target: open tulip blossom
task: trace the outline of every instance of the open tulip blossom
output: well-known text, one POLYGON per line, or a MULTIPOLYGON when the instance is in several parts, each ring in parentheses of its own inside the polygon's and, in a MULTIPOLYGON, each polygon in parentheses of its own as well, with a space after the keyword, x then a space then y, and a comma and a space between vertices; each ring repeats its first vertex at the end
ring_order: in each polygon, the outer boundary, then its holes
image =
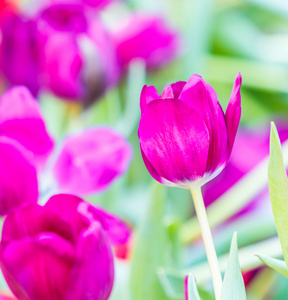
POLYGON ((141 116, 138 133, 143 160, 152 177, 161 183, 172 186, 177 186, 187 188, 192 188, 201 186, 216 176, 224 167, 227 163, 231 153, 241 114, 241 98, 240 94, 241 78, 240 72, 235 81, 230 101, 225 116, 218 101, 215 90, 198 75, 192 75, 187 82, 180 81, 165 87, 160 97, 153 86, 143 86, 140 100, 141 116))
POLYGON ((11 290, 18 299, 40 300, 77 300, 82 299, 107 300, 112 289, 114 277, 114 267, 111 243, 118 244, 125 243, 130 234, 127 228, 119 219, 93 206, 79 198, 71 195, 59 194, 50 198, 44 207, 36 204, 11 212, 4 221, 1 244, 1 269, 11 290))

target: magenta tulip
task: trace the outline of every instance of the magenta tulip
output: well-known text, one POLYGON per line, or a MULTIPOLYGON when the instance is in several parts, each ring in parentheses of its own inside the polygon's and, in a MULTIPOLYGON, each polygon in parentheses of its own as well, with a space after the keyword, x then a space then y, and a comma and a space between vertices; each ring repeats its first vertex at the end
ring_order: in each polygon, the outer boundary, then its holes
POLYGON ((109 236, 114 240, 122 242, 124 236, 128 237, 127 227, 116 218, 94 207, 76 196, 60 194, 49 199, 45 206, 32 205, 13 212, 5 219, 3 227, 1 245, 1 269, 10 288, 17 298, 24 300, 91 300, 107 300, 112 290, 114 276, 114 267, 113 258, 109 236))
POLYGON ((150 15, 137 13, 132 15, 124 20, 122 25, 121 23, 113 33, 115 46, 121 67, 125 67, 134 59, 143 59, 148 68, 156 68, 164 66, 168 63, 178 54, 180 47, 180 42, 178 34, 173 30, 170 27, 161 17, 150 15))
POLYGON ((29 88, 32 94, 36 95, 38 93, 40 86, 40 51, 38 37, 36 30, 36 22, 32 19, 27 20, 24 16, 13 14, 7 14, 1 21, 0 27, 1 29, 2 38, 0 50, 1 64, 0 69, 6 79, 10 85, 24 85, 29 88))
POLYGON ((55 1, 55 3, 47 6, 38 13, 37 23, 41 37, 43 51, 42 56, 43 65, 42 66, 44 86, 56 95, 62 98, 75 101, 83 101, 88 104, 102 95, 106 89, 115 84, 118 79, 118 66, 116 63, 116 54, 109 36, 101 22, 97 17, 86 14, 85 7, 80 1, 69 2, 61 1, 55 1))
POLYGON ((38 187, 36 170, 33 162, 31 153, 14 140, 0 135, 0 213, 1 216, 5 215, 15 209, 27 205, 38 202, 38 187))
POLYGON ((33 153, 37 163, 42 165, 52 150, 54 144, 53 140, 48 133, 38 104, 26 87, 14 87, 7 91, 0 100, 0 136, 6 136, 16 141, 33 153))
POLYGON ((242 80, 239 72, 235 81, 228 107, 224 115, 213 88, 198 75, 192 75, 187 82, 178 82, 166 86, 160 97, 153 86, 143 86, 140 100, 141 116, 138 133, 143 160, 150 174, 158 181, 166 185, 188 188, 200 187, 220 173, 227 163, 230 156, 241 116, 241 103, 240 88, 242 80))
POLYGON ((113 181, 127 170, 132 157, 132 148, 128 142, 124 138, 108 128, 96 127, 85 131, 81 133, 67 138, 64 142, 61 150, 54 167, 54 174, 60 188, 65 192, 83 195, 99 192, 109 187, 113 181))

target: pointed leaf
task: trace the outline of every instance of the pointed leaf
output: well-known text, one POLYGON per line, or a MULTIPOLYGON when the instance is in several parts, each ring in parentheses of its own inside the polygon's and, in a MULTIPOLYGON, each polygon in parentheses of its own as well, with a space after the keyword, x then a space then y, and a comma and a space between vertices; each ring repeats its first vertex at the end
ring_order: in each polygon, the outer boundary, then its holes
POLYGON ((229 259, 225 274, 223 283, 221 300, 246 300, 245 286, 244 283, 239 263, 238 252, 237 239, 237 235, 238 234, 234 233, 231 244, 229 259))
POLYGON ((268 171, 269 189, 272 207, 276 225, 282 249, 284 258, 288 267, 288 182, 286 172, 284 166, 282 154, 281 146, 277 130, 275 124, 271 121, 270 144, 270 158, 269 162, 268 171))
POLYGON ((262 255, 257 255, 257 256, 263 263, 277 272, 288 278, 288 270, 285 261, 277 259, 262 255))
POLYGON ((196 280, 194 276, 190 273, 189 274, 185 280, 185 290, 186 300, 201 300, 197 287, 196 280))

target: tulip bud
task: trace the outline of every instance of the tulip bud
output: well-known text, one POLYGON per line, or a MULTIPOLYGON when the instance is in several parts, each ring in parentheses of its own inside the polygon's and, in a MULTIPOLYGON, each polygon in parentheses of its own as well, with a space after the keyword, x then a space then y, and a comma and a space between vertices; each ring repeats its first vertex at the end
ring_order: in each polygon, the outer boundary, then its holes
POLYGON ((166 86, 160 97, 153 86, 143 86, 140 100, 141 114, 138 133, 143 160, 148 170, 154 179, 166 185, 188 188, 195 188, 200 187, 220 173, 227 163, 230 156, 241 116, 241 103, 240 88, 242 79, 239 73, 235 81, 230 100, 225 116, 217 99, 217 95, 213 88, 198 75, 192 75, 188 82, 178 82, 166 86))

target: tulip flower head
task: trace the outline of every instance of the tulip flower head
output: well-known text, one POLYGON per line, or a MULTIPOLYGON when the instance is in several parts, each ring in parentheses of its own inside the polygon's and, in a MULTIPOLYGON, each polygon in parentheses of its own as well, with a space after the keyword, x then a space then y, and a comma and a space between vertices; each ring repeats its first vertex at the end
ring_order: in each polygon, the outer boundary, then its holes
POLYGON ((111 242, 118 243, 126 242, 129 235, 128 228, 115 217, 95 207, 75 196, 62 194, 51 197, 44 206, 35 204, 15 211, 8 215, 4 222, 1 243, 1 268, 5 278, 11 290, 18 299, 40 300, 77 300, 82 299, 107 300, 111 292, 114 278, 114 267, 111 242))
POLYGON ((102 191, 108 188, 116 178, 123 174, 127 170, 132 158, 132 148, 128 141, 109 128, 101 127, 95 127, 82 132, 78 134, 69 136, 64 142, 61 150, 53 169, 55 177, 61 190, 65 192, 83 195, 87 195, 102 191))
POLYGON ((192 75, 187 82, 178 82, 166 86, 160 97, 153 86, 143 86, 140 100, 141 116, 138 133, 143 160, 152 177, 161 183, 166 185, 187 188, 193 188, 200 187, 220 173, 227 163, 230 156, 241 116, 241 101, 240 88, 242 80, 240 72, 235 81, 230 100, 225 115, 218 101, 215 90, 198 75, 192 75))

